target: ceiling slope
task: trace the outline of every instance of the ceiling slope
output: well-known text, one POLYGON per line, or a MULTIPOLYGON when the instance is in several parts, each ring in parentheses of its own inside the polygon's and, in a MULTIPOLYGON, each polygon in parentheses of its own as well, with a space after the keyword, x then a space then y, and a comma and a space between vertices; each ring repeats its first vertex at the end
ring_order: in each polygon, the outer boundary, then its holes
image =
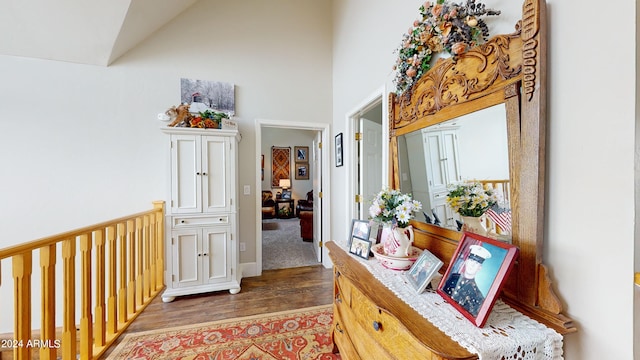
POLYGON ((92 0, 0 0, 0 54, 105 66, 109 65, 116 59, 134 47, 196 2, 198 0, 92 0))

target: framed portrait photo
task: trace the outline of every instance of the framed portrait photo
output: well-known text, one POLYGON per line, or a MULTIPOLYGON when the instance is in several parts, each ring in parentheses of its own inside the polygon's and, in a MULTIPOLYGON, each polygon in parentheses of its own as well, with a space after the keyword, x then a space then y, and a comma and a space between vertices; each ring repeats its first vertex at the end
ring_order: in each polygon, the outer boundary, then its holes
POLYGON ((417 293, 423 292, 434 276, 442 266, 443 262, 429 251, 425 249, 413 265, 405 274, 409 283, 415 289, 417 293))
POLYGON ((370 226, 368 221, 353 219, 352 224, 351 232, 348 246, 349 252, 365 259, 368 259, 371 246, 371 242, 369 239, 370 226))
POLYGON ((295 161, 298 162, 308 162, 309 158, 309 147, 307 146, 295 146, 294 149, 295 157, 295 161))
POLYGON ((343 166, 343 149, 342 145, 343 145, 342 137, 342 133, 339 133, 339 134, 335 136, 335 159, 336 167, 340 167, 343 166))
POLYGON ((479 327, 483 327, 498 296, 506 279, 510 273, 518 253, 518 248, 513 245, 495 240, 476 234, 464 232, 459 244, 443 277, 438 286, 437 291, 440 295, 470 321, 479 327))

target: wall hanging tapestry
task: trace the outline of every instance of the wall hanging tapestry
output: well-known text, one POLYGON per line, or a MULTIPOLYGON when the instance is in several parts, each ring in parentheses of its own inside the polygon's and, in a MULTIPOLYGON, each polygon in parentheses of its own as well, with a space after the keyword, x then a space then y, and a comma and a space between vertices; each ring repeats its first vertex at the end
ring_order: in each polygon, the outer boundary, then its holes
POLYGON ((291 147, 280 147, 272 146, 272 188, 276 188, 280 186, 279 185, 280 179, 290 179, 290 159, 291 147))

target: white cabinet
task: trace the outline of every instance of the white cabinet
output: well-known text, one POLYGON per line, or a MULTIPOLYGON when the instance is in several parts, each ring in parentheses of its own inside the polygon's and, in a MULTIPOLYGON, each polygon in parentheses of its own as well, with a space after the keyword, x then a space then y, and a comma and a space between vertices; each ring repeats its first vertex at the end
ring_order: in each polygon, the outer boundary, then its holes
POLYGON ((163 301, 168 302, 174 300, 175 296, 222 290, 228 290, 233 294, 240 292, 239 249, 237 237, 237 148, 240 136, 236 130, 222 130, 179 128, 164 128, 163 131, 169 135, 170 150, 168 202, 170 206, 167 214, 165 283, 167 288, 163 294, 163 301))
POLYGON ((429 199, 432 211, 438 216, 442 226, 446 227, 455 228, 455 214, 451 208, 446 204, 446 198, 448 191, 448 185, 462 180, 459 160, 457 138, 457 128, 453 127, 445 127, 434 130, 423 130, 424 149, 428 187, 429 199))

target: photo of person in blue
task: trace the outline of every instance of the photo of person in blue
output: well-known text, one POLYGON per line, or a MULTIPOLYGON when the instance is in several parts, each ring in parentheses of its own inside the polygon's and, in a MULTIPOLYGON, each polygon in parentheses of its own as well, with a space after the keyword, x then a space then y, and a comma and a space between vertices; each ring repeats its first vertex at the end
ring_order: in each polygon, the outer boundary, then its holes
POLYGON ((476 276, 480 271, 484 262, 492 256, 490 252, 485 248, 479 245, 470 245, 470 250, 469 254, 465 260, 461 272, 452 274, 447 280, 442 290, 471 314, 476 317, 485 299, 485 296, 476 283, 476 276))

